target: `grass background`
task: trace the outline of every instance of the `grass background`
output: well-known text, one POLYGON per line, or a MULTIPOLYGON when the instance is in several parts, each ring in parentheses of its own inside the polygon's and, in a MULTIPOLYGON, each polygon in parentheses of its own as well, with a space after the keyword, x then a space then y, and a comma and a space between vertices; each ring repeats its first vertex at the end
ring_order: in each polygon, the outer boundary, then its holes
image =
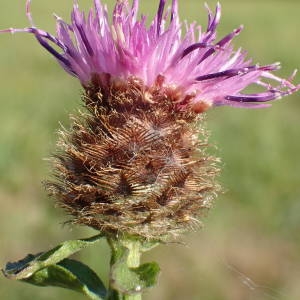
MULTIPOLYGON (((159 285, 145 294, 145 299, 177 300, 181 299, 198 300, 258 300, 265 299, 288 300, 300 299, 300 167, 299 160, 300 146, 299 121, 300 105, 299 94, 275 103, 272 108, 260 110, 247 110, 228 108, 218 108, 208 113, 208 127, 211 131, 211 141, 216 144, 224 165, 221 181, 227 192, 219 198, 206 221, 204 230, 183 237, 184 245, 168 245, 159 247, 146 256, 144 260, 157 260, 162 268, 159 285)), ((75 111, 80 104, 80 84, 65 73, 31 36, 23 34, 13 35, 0 35, 0 118, 1 122, 0 131, 0 265, 19 259, 27 253, 35 253, 53 246, 63 240, 91 235, 96 233, 90 229, 62 227, 65 218, 62 212, 54 208, 53 201, 48 199, 41 183, 49 174, 49 165, 43 160, 54 148, 59 121, 68 127, 68 114, 75 111)), ((263 64, 281 61, 284 67, 278 74, 287 76, 300 65, 299 48, 299 18, 300 3, 296 1, 244 1, 222 0, 223 15, 219 31, 219 38, 241 24, 245 24, 245 30, 235 41, 236 47, 243 46, 255 62, 263 64)), ((64 299, 80 300, 85 297, 62 289, 50 288, 37 288, 21 283, 9 281, 0 277, 0 299, 17 300, 41 299, 45 300, 64 299)), ((36 23, 42 28, 55 32, 51 12, 56 13, 68 20, 72 0, 53 1, 35 0, 32 8, 36 23)), ((27 26, 24 10, 24 1, 0 0, 0 28, 27 26)), ((92 266, 103 278, 107 272, 108 250, 104 241, 100 247, 84 250, 80 255, 82 260, 92 266)), ((182 18, 206 24, 206 14, 201 1, 179 1, 182 18)), ((153 15, 157 1, 141 0, 143 11, 153 15)), ((82 8, 89 8, 92 0, 80 0, 82 8)), ((216 5, 214 1, 207 1, 212 6, 216 5)), ((113 1, 108 1, 111 8, 113 1)))

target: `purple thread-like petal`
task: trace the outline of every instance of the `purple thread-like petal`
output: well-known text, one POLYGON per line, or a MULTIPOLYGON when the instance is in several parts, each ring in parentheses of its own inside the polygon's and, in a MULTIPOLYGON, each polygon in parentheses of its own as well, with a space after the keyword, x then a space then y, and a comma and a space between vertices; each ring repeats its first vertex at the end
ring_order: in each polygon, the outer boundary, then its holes
POLYGON ((268 92, 270 93, 260 94, 255 94, 241 95, 229 96, 231 95, 225 96, 225 100, 227 100, 237 102, 265 102, 276 99, 277 98, 281 96, 281 93, 277 92, 268 92))
POLYGON ((205 60, 206 58, 210 56, 214 53, 215 53, 216 49, 218 49, 217 46, 220 49, 228 43, 236 36, 242 31, 243 27, 244 26, 240 26, 240 27, 236 29, 232 32, 226 36, 221 40, 217 43, 215 47, 210 49, 203 55, 199 61, 199 64, 205 60))
POLYGON ((264 102, 274 100, 298 91, 300 86, 292 83, 293 76, 288 79, 283 79, 271 73, 279 68, 278 64, 263 66, 251 64, 251 60, 246 59, 246 52, 239 48, 236 52, 230 42, 241 32, 242 26, 236 29, 215 43, 217 35, 216 31, 221 15, 221 7, 218 2, 214 14, 206 5, 208 12, 208 22, 206 31, 202 33, 201 28, 194 23, 181 25, 178 15, 178 0, 172 0, 170 9, 165 9, 166 0, 159 0, 158 9, 156 15, 148 28, 145 15, 138 18, 139 0, 133 0, 131 7, 126 0, 117 1, 113 13, 112 22, 108 15, 106 6, 99 0, 94 0, 94 8, 87 14, 80 11, 78 2, 74 1, 70 25, 56 15, 57 37, 36 27, 31 14, 31 0, 26 0, 26 14, 31 27, 20 29, 5 29, 0 32, 25 32, 33 34, 41 45, 59 62, 66 71, 79 79, 83 86, 87 86, 96 75, 107 85, 107 78, 117 78, 125 80, 129 77, 136 77, 142 80, 149 87, 156 84, 158 78, 162 78, 161 83, 162 87, 179 88, 182 92, 182 99, 178 101, 180 108, 200 106, 204 103, 207 107, 225 105, 240 107, 265 107, 264 102), (242 94, 243 89, 251 85, 257 85, 264 89, 262 93, 252 94, 242 94))
POLYGON ((166 2, 166 0, 160 0, 157 14, 157 36, 159 36, 160 35, 162 19, 163 18, 163 14, 166 2))
POLYGON ((212 48, 216 47, 214 45, 210 45, 206 43, 196 43, 191 45, 183 51, 182 58, 183 58, 187 55, 196 50, 200 48, 212 48))
POLYGON ((278 66, 276 65, 272 65, 260 67, 256 65, 252 66, 250 66, 242 68, 235 69, 231 69, 223 71, 210 74, 203 75, 196 78, 194 79, 198 81, 203 81, 222 77, 227 78, 229 78, 235 76, 240 76, 250 73, 248 72, 259 71, 265 71, 276 70, 278 66))

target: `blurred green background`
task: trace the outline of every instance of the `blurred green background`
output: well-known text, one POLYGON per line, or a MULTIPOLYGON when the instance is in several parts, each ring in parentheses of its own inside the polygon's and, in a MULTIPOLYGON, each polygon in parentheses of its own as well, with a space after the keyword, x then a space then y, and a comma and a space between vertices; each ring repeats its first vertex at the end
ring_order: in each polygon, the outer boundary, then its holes
MULTIPOLYGON (((273 104, 273 108, 258 110, 247 110, 228 108, 219 108, 209 112, 207 125, 211 132, 211 141, 218 146, 217 154, 223 159, 223 172, 220 180, 226 190, 225 194, 219 197, 214 208, 205 221, 205 229, 182 237, 183 243, 161 246, 146 256, 144 260, 157 260, 162 268, 159 285, 146 293, 145 299, 177 300, 181 299, 198 300, 256 300, 265 299, 288 300, 300 299, 300 165, 299 161, 300 145, 300 93, 273 104)), ((0 265, 22 258, 26 253, 35 253, 49 248, 66 239, 85 237, 96 233, 91 229, 71 228, 62 225, 66 218, 47 196, 40 182, 49 176, 49 165, 45 160, 54 149, 60 122, 65 126, 69 125, 68 114, 75 112, 80 105, 80 86, 76 79, 70 77, 58 65, 37 43, 32 36, 24 34, 5 34, 0 36, 0 89, 1 93, 0 120, 0 234, 1 238, 0 265)), ((223 14, 219 32, 219 38, 241 24, 245 24, 245 31, 235 40, 235 45, 247 49, 254 62, 265 64, 281 61, 284 68, 277 73, 284 77, 300 66, 299 45, 299 19, 300 3, 296 1, 244 1, 222 0, 223 14)), ((18 282, 12 282, 0 277, 0 299, 19 300, 41 299, 45 300, 64 299, 80 300, 85 297, 63 289, 49 288, 38 288, 18 282)), ((33 16, 40 27, 54 32, 53 11, 68 20, 72 0, 36 1, 32 5, 33 16)), ((24 11, 25 1, 0 0, 0 28, 28 26, 24 11)), ((109 250, 104 242, 100 246, 83 251, 79 257, 95 269, 103 278, 107 272, 109 250)), ((179 0, 181 17, 206 25, 206 15, 202 1, 179 0)), ((153 15, 158 1, 141 0, 143 12, 153 15)), ((92 0, 80 0, 82 8, 89 8, 92 0)), ((211 7, 215 6, 215 1, 208 1, 211 7)), ((110 8, 113 1, 109 1, 110 8)), ((299 83, 300 75, 296 79, 299 83)))

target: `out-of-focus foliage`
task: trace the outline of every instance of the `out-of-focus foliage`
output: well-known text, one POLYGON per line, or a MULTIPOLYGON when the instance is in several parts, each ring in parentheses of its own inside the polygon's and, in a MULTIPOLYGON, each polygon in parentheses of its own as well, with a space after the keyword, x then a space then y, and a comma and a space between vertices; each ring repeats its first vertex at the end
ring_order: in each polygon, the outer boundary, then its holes
MULTIPOLYGON (((300 276, 300 165, 299 160, 300 138, 300 95, 295 95, 275 103, 272 108, 260 110, 246 110, 227 108, 219 108, 209 112, 207 125, 211 132, 211 141, 218 146, 217 152, 224 162, 223 175, 220 179, 227 192, 221 196, 205 222, 204 230, 182 238, 188 246, 173 244, 158 247, 146 258, 160 262, 162 270, 158 286, 147 293, 145 299, 233 300, 256 299, 292 300, 300 298, 299 280, 300 276)), ((43 160, 54 148, 59 122, 68 127, 68 113, 75 113, 80 104, 80 87, 78 82, 66 74, 38 44, 31 35, 22 34, 14 35, 0 35, 0 89, 1 93, 0 126, 0 225, 1 247, 0 264, 20 259, 27 253, 34 253, 45 250, 63 240, 88 236, 96 233, 89 229, 70 229, 61 225, 66 219, 44 192, 41 181, 47 178, 49 170, 48 162, 43 160)), ((242 23, 246 29, 235 41, 236 47, 242 46, 256 62, 263 64, 281 61, 284 68, 278 73, 284 77, 300 66, 298 33, 300 4, 296 1, 245 1, 223 0, 223 16, 219 30, 221 37, 242 23)), ((37 288, 0 277, 0 299, 19 300, 39 299, 52 300, 59 298, 76 300, 84 297, 71 292, 54 288, 37 288)), ((55 12, 68 20, 72 0, 54 1, 33 1, 33 14, 39 27, 54 31, 54 23, 50 13, 55 12)), ((0 0, 0 28, 27 26, 24 9, 25 1, 0 0)), ((82 252, 81 259, 97 270, 102 279, 107 274, 108 262, 108 247, 102 242, 98 246, 82 252)), ((179 1, 182 16, 190 21, 197 20, 200 24, 206 25, 206 13, 200 0, 179 1)), ((154 13, 156 1, 141 0, 143 12, 154 13)), ((82 8, 88 8, 92 3, 88 1, 79 1, 82 8)), ((216 4, 212 1, 208 1, 211 6, 216 4)), ((110 8, 113 1, 109 1, 110 8)))

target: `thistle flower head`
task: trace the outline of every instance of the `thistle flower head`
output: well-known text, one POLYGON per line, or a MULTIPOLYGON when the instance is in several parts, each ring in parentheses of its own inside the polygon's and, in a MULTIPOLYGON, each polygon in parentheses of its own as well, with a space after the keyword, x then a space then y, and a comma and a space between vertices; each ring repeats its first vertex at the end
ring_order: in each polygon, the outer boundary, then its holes
POLYGON ((9 29, 1 32, 27 32, 33 34, 41 45, 56 59, 67 72, 79 79, 84 89, 83 101, 87 111, 72 119, 70 131, 63 128, 54 161, 55 179, 48 183, 48 189, 56 198, 59 204, 71 214, 73 223, 88 225, 109 234, 122 233, 152 239, 173 235, 196 225, 212 203, 220 188, 215 179, 219 172, 218 159, 208 154, 207 134, 203 126, 202 112, 213 106, 226 105, 246 107, 264 107, 264 103, 292 93, 300 88, 285 80, 275 76, 271 72, 279 68, 278 64, 259 66, 246 59, 246 53, 240 49, 234 50, 231 44, 234 37, 240 33, 241 27, 216 41, 216 28, 219 23, 221 10, 219 3, 214 14, 208 8, 208 24, 206 30, 194 24, 183 26, 178 17, 177 1, 173 0, 170 8, 166 9, 166 0, 160 0, 157 12, 151 24, 147 26, 146 17, 138 17, 138 0, 133 0, 131 7, 126 0, 116 2, 111 23, 106 7, 98 0, 94 0, 94 7, 86 16, 75 1, 70 25, 56 15, 57 37, 34 26, 30 10, 30 0, 27 0, 27 13, 31 26, 23 29, 9 29), (262 86, 266 91, 256 94, 242 94, 243 90, 251 84, 262 86), (278 86, 272 86, 263 80, 276 82, 278 86))
POLYGON ((69 131, 62 130, 57 153, 54 162, 56 180, 48 183, 48 190, 57 199, 59 204, 73 216, 72 223, 87 225, 109 234, 127 234, 148 239, 170 238, 185 230, 195 228, 201 225, 201 219, 211 206, 220 188, 215 179, 219 172, 218 159, 208 154, 207 133, 203 127, 202 116, 197 116, 194 112, 176 109, 173 90, 149 89, 140 81, 129 80, 125 82, 113 83, 108 89, 88 89, 84 97, 88 112, 72 118, 73 124, 69 131))
POLYGON ((65 70, 72 75, 78 78, 84 87, 89 86, 95 76, 102 85, 107 85, 107 75, 110 79, 126 80, 131 77, 139 78, 148 87, 158 84, 165 87, 172 87, 182 94, 177 100, 177 105, 182 108, 189 107, 197 112, 201 112, 212 106, 226 105, 244 107, 264 107, 264 103, 292 93, 300 88, 291 83, 291 78, 287 80, 279 78, 271 73, 280 67, 278 63, 261 66, 246 58, 246 52, 240 49, 234 50, 232 44, 232 39, 241 32, 242 27, 237 28, 223 38, 217 40, 216 30, 220 20, 221 8, 219 3, 213 14, 207 6, 208 14, 208 23, 205 31, 194 23, 184 25, 179 21, 177 0, 173 0, 170 8, 166 9, 166 0, 160 0, 157 12, 149 27, 145 16, 139 17, 138 12, 139 0, 133 0, 131 7, 127 0, 118 0, 115 6, 111 23, 106 7, 98 0, 94 0, 94 6, 87 15, 80 11, 77 1, 74 2, 70 25, 56 15, 57 34, 56 36, 35 27, 30 11, 30 0, 27 0, 27 15, 32 26, 24 29, 10 29, 11 32, 23 31, 34 34, 41 45, 54 56, 65 70), (245 94, 241 91, 253 84, 262 86, 266 91, 254 94, 245 94), (265 80, 277 83, 273 86, 265 80), (53 44, 61 50, 57 51, 53 44))

